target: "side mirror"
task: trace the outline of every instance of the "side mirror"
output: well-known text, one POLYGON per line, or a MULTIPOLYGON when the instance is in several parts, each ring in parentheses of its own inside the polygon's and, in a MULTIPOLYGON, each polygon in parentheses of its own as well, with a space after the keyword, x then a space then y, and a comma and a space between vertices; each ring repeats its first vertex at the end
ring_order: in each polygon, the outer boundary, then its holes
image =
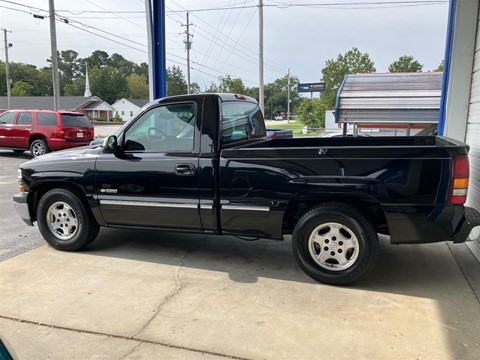
POLYGON ((117 135, 110 135, 106 140, 104 147, 104 151, 106 152, 113 153, 117 158, 122 159, 138 160, 139 158, 136 157, 132 154, 125 153, 124 149, 119 145, 118 144, 118 140, 116 136, 117 135))
POLYGON ((123 152, 121 148, 118 144, 118 141, 116 135, 110 135, 107 139, 105 143, 105 148, 108 152, 112 153, 116 156, 121 156, 123 152))

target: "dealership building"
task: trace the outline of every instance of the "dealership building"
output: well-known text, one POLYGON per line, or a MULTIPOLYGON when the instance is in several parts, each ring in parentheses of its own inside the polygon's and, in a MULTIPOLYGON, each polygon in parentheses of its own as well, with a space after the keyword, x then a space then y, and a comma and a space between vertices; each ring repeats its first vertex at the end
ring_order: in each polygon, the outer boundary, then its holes
MULTIPOLYGON (((470 181, 467 205, 480 210, 480 32, 480 0, 451 0, 450 5, 446 44, 444 78, 439 123, 439 132, 444 135, 465 142, 470 145, 470 181)), ((478 227, 472 231, 471 238, 475 240, 467 244, 480 262, 480 231, 478 227)))

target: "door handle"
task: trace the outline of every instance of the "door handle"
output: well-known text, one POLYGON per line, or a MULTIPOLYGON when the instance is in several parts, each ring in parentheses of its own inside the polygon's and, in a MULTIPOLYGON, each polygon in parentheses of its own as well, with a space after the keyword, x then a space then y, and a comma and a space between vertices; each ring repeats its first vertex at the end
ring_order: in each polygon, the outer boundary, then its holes
POLYGON ((195 174, 196 170, 195 166, 192 164, 177 164, 175 167, 175 172, 177 175, 186 176, 191 176, 195 174))

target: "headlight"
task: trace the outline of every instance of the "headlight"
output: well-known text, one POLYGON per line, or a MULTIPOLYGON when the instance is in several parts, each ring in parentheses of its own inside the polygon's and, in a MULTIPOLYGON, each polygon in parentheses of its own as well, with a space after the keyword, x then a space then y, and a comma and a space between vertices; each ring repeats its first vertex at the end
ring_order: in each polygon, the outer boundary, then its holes
POLYGON ((17 175, 19 187, 19 192, 25 192, 25 189, 23 185, 22 184, 22 172, 20 168, 18 168, 17 171, 17 175))

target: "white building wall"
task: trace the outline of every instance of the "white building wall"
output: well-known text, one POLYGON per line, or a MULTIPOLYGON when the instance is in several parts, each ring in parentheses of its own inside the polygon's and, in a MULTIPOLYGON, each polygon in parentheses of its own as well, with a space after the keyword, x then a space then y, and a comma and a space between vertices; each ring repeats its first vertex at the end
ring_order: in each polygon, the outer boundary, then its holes
POLYGON ((136 115, 140 108, 134 104, 123 98, 123 99, 118 100, 113 104, 111 105, 113 109, 113 116, 118 115, 125 121, 129 120, 136 115))
MULTIPOLYGON (((453 38, 453 45, 446 106, 445 136, 466 142, 470 147, 469 157, 470 161, 470 183, 466 205, 480 210, 480 37, 478 33, 479 19, 479 0, 457 0, 453 38)), ((466 243, 480 262, 480 231, 478 227, 472 231, 470 237, 473 241, 466 243)))
MULTIPOLYGON (((470 146, 470 151, 469 155, 470 163, 470 182, 467 205, 480 209, 480 35, 477 33, 480 28, 480 18, 477 8, 476 26, 472 27, 476 30, 475 52, 473 66, 472 77, 469 101, 465 140, 470 146)), ((467 244, 480 261, 480 227, 476 227, 472 232, 471 237, 477 240, 467 244)))

